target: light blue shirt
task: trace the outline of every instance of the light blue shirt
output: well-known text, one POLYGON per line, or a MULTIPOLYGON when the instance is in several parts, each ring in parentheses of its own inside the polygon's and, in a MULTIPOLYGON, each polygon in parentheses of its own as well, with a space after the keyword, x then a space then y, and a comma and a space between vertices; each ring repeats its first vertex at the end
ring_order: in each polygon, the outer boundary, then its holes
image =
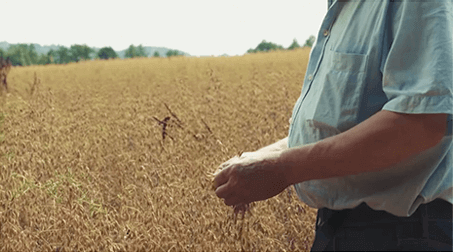
POLYGON ((328 137, 341 133, 357 125, 382 109, 399 113, 418 114, 444 113, 448 115, 447 130, 443 139, 438 145, 408 160, 388 169, 378 172, 302 182, 295 185, 296 192, 301 200, 311 207, 320 208, 325 207, 336 210, 353 208, 365 201, 374 210, 383 210, 398 216, 408 217, 422 204, 440 198, 453 203, 452 184, 452 168, 453 60, 453 4, 452 0, 427 1, 329 1, 329 8, 321 26, 316 43, 312 49, 301 93, 293 111, 288 140, 288 148, 316 142, 328 137))

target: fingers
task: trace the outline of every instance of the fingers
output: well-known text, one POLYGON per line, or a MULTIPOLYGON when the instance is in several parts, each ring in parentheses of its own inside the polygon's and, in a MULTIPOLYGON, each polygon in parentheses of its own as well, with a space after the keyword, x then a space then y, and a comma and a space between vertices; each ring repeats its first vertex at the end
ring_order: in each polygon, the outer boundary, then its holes
POLYGON ((227 197, 229 198, 225 198, 224 201, 225 205, 229 206, 233 206, 240 205, 242 204, 240 199, 237 197, 227 197))
MULTIPOLYGON (((235 156, 226 162, 220 165, 218 169, 215 174, 215 178, 213 180, 213 188, 215 192, 218 197, 224 199, 224 203, 229 206, 233 206, 241 204, 244 205, 244 202, 242 193, 238 194, 236 191, 240 189, 237 188, 238 180, 236 167, 247 158, 235 156)), ((243 207, 239 207, 238 210, 242 210, 243 207)))
POLYGON ((216 176, 224 169, 218 168, 214 173, 213 175, 216 176))
MULTIPOLYGON (((214 175, 217 175, 223 170, 234 164, 242 162, 245 160, 250 159, 250 158, 255 156, 255 152, 245 152, 241 154, 241 156, 236 155, 220 165, 214 173, 214 175)), ((253 157, 252 160, 254 159, 253 157)))
POLYGON ((235 205, 233 206, 234 212, 235 214, 239 213, 243 212, 241 213, 245 213, 249 208, 249 204, 237 204, 239 205, 235 205))
POLYGON ((228 182, 228 174, 224 172, 228 167, 229 166, 231 166, 233 161, 239 159, 239 158, 240 157, 236 156, 234 157, 222 164, 221 164, 217 170, 213 175, 215 176, 213 180, 212 179, 212 184, 213 190, 215 190, 220 186, 228 182))
POLYGON ((223 168, 223 169, 227 167, 235 162, 236 162, 241 159, 240 158, 239 156, 235 156, 233 157, 227 161, 221 164, 219 168, 223 168))
POLYGON ((225 204, 229 206, 242 206, 238 208, 238 211, 242 209, 244 205, 248 204, 250 202, 246 202, 244 196, 247 197, 247 196, 234 190, 232 181, 229 181, 216 189, 215 193, 219 198, 223 198, 225 204))
POLYGON ((214 188, 217 190, 219 187, 227 183, 229 179, 229 168, 228 168, 219 172, 215 177, 213 181, 214 188))
POLYGON ((220 198, 225 198, 231 195, 232 193, 231 191, 230 193, 229 183, 227 183, 228 181, 224 183, 220 185, 219 184, 215 191, 216 195, 220 198))
POLYGON ((214 176, 218 175, 222 170, 226 169, 226 168, 239 160, 240 160, 240 157, 236 156, 233 157, 227 161, 221 164, 214 173, 214 176))

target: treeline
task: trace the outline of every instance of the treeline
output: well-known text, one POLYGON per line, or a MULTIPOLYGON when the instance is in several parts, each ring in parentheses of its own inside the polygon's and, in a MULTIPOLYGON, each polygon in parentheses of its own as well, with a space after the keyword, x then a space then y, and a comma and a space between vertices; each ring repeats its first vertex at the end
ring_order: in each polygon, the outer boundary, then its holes
MULTIPOLYGON (((274 43, 263 40, 255 49, 250 49, 246 52, 248 53, 252 53, 263 52, 278 50, 285 50, 283 46, 275 44, 274 43)), ((314 36, 310 36, 302 47, 312 47, 315 41, 315 37, 314 36)), ((292 43, 286 50, 292 50, 296 49, 301 47, 295 38, 292 43)))
MULTIPOLYGON (((128 49, 126 49, 125 54, 125 58, 127 58, 148 57, 149 56, 144 47, 140 44, 139 46, 130 45, 128 49)), ((99 50, 96 58, 103 59, 118 58, 118 56, 116 52, 110 47, 104 47, 99 50)), ((184 55, 184 53, 177 50, 168 50, 165 55, 167 57, 171 57, 175 56, 184 55)), ((153 57, 161 57, 161 56, 158 51, 154 51, 153 57)))
MULTIPOLYGON (((130 45, 128 49, 125 52, 125 58, 147 57, 148 57, 148 55, 145 51, 144 47, 141 45, 140 45, 136 47, 134 45, 130 45)), ((170 57, 184 55, 184 53, 177 50, 168 50, 165 55, 166 57, 170 57)), ((153 55, 153 57, 161 57, 161 56, 158 51, 155 51, 153 55)), ((103 58, 99 57, 99 58, 104 59, 106 58, 103 58)), ((116 57, 114 58, 117 58, 117 54, 116 57)))
MULTIPOLYGON (((14 66, 42 65, 49 64, 64 64, 95 59, 111 59, 118 58, 118 54, 110 47, 104 47, 97 51, 85 45, 74 44, 69 47, 60 46, 58 50, 50 50, 44 54, 39 54, 37 53, 33 44, 16 44, 8 46, 10 47, 5 51, 0 48, 0 56, 4 58, 9 57, 14 66)), ((125 52, 125 58, 149 57, 142 45, 135 46, 131 44, 125 52)), ((168 50, 165 56, 168 57, 183 55, 183 53, 177 50, 168 50)), ((160 57, 159 53, 155 51, 153 57, 160 57)))
MULTIPOLYGON (((33 44, 15 44, 9 46, 9 48, 5 51, 0 48, 0 56, 4 58, 9 57, 14 66, 42 65, 49 64, 64 64, 95 59, 114 59, 119 57, 117 53, 110 47, 104 47, 97 51, 85 45, 73 44, 69 48, 61 46, 56 50, 51 49, 47 53, 41 54, 37 53, 33 44)), ((292 44, 286 49, 279 45, 264 40, 254 49, 249 49, 246 53, 266 52, 276 50, 292 50, 301 47, 298 43, 296 39, 294 39, 292 44)), ((142 45, 135 46, 131 45, 126 49, 124 57, 127 58, 147 57, 149 56, 142 45)), ((169 57, 184 55, 184 53, 177 50, 168 50, 164 56, 169 57)), ((315 36, 310 36, 302 47, 306 47, 311 47, 315 41, 315 36)), ((155 51, 152 57, 160 57, 159 52, 155 51)))

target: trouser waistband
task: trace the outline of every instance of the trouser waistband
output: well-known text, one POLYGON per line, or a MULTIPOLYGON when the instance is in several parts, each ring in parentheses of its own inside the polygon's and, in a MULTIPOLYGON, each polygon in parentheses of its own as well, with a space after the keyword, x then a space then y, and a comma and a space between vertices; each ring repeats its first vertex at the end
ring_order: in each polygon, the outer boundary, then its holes
POLYGON ((422 222, 425 218, 425 221, 435 219, 439 219, 452 220, 452 204, 442 199, 437 199, 426 204, 421 204, 415 212, 410 217, 399 217, 384 211, 378 211, 374 210, 364 203, 352 209, 338 210, 332 210, 325 208, 319 209, 316 224, 317 227, 327 222, 334 227, 341 226, 369 226, 375 224, 377 225, 382 224, 387 224, 405 222, 422 222))
MULTIPOLYGON (((421 249, 452 250, 452 204, 444 200, 437 199, 429 203, 420 205, 416 211, 410 217, 399 217, 391 214, 385 211, 377 211, 372 209, 363 203, 355 208, 337 211, 324 208, 318 210, 316 225, 316 237, 311 251, 329 250, 336 249, 343 250, 345 245, 351 243, 354 239, 362 245, 367 244, 360 250, 377 250, 380 246, 370 242, 375 238, 379 240, 377 244, 381 245, 388 250, 405 249, 413 250, 415 248, 421 249), (366 238, 355 239, 362 236, 366 238), (369 244, 365 241, 369 238, 369 244)), ((354 243, 352 248, 349 246, 347 250, 353 249, 358 244, 354 243)))

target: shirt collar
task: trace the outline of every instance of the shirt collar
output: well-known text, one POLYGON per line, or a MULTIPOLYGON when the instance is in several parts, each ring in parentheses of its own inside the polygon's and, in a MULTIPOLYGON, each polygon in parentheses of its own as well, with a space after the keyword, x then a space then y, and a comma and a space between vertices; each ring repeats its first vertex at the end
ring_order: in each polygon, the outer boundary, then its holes
POLYGON ((336 0, 328 0, 328 10, 334 2, 336 0))

